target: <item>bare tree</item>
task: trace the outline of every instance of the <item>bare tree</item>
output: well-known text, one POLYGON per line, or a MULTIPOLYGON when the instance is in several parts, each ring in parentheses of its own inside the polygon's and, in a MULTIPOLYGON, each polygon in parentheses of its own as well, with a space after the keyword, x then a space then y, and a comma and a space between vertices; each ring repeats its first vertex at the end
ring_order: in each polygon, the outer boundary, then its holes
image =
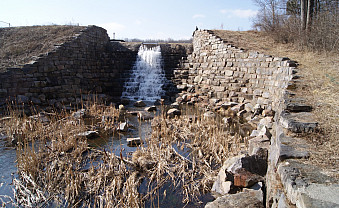
POLYGON ((281 0, 254 0, 255 3, 259 6, 260 10, 257 17, 255 26, 262 30, 269 31, 274 31, 278 28, 282 21, 282 15, 284 15, 284 6, 283 6, 285 1, 281 0))
POLYGON ((258 5, 260 9, 256 18, 253 22, 255 27, 270 34, 276 40, 282 42, 294 42, 302 47, 305 46, 318 50, 339 51, 338 47, 339 43, 339 0, 252 0, 258 5))

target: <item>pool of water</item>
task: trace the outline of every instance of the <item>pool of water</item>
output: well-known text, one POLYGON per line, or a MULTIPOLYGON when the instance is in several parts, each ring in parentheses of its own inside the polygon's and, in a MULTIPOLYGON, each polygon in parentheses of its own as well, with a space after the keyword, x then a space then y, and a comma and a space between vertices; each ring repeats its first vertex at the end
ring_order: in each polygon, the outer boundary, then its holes
MULTIPOLYGON (((121 154, 125 157, 130 157, 131 155, 138 147, 131 147, 127 145, 127 138, 132 138, 139 137, 143 140, 150 137, 151 129, 151 120, 140 120, 136 115, 126 114, 125 118, 120 122, 127 122, 130 126, 126 132, 116 132, 111 136, 104 135, 96 139, 88 140, 90 146, 107 151, 113 152, 117 155, 121 154)), ((7 202, 9 202, 7 198, 1 196, 7 196, 14 198, 13 186, 11 185, 12 181, 12 177, 17 175, 16 158, 16 152, 15 147, 11 146, 3 135, 0 138, 0 198, 7 202)), ((209 194, 203 195, 200 199, 205 203, 201 204, 191 203, 185 206, 181 201, 182 199, 178 191, 172 190, 170 183, 161 188, 160 193, 167 192, 166 197, 161 196, 150 201, 146 202, 146 207, 156 205, 157 207, 159 199, 159 207, 201 207, 207 202, 213 200, 213 197, 209 194)), ((183 109, 183 114, 194 115, 198 113, 196 108, 187 107, 183 109)), ((188 158, 190 153, 189 149, 184 149, 182 150, 174 145, 173 148, 183 156, 188 158)), ((131 106, 126 106, 128 111, 137 111, 139 112, 144 111, 144 107, 136 107, 129 105, 131 106)), ((148 113, 153 117, 162 113, 161 106, 157 106, 157 111, 148 113)), ((141 185, 140 190, 141 193, 145 191, 141 185)), ((146 104, 149 106, 152 104, 148 103, 146 104)))
POLYGON ((11 146, 4 135, 0 135, 0 199, 3 201, 7 202, 10 200, 4 196, 8 196, 12 198, 13 200, 14 195, 12 183, 12 179, 16 174, 17 170, 16 163, 16 152, 15 147, 11 146))

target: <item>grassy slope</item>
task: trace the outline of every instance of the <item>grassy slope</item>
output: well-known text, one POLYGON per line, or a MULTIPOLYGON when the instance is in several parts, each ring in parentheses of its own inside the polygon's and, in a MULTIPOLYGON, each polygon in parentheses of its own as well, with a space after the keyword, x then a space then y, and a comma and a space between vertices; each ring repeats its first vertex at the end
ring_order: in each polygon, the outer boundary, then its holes
POLYGON ((0 71, 1 71, 8 67, 16 67, 27 63, 33 60, 41 54, 46 53, 52 50, 55 45, 61 44, 69 39, 79 32, 86 27, 72 26, 61 26, 53 25, 51 26, 42 26, 20 27, 4 28, 0 28, 0 71))
POLYGON ((307 162, 318 165, 326 172, 339 178, 339 135, 339 71, 339 54, 316 53, 299 49, 290 44, 282 44, 276 43, 269 37, 259 32, 252 31, 240 32, 220 30, 214 30, 213 32, 224 40, 231 42, 236 46, 246 49, 258 51, 270 55, 281 57, 288 57, 293 60, 298 62, 299 75, 302 76, 302 84, 298 88, 296 92, 298 96, 306 99, 308 103, 312 105, 314 109, 313 113, 320 126, 320 132, 310 135, 303 136, 312 144, 313 153, 311 157, 307 162))

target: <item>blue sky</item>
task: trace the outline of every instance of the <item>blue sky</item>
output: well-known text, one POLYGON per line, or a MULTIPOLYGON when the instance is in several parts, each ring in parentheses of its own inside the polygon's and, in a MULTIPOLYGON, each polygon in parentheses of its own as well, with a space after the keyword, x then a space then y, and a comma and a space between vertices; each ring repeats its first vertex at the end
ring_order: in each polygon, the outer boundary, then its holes
MULTIPOLYGON (((256 13, 257 9, 252 0, 165 0, 90 0, 0 0, 0 21, 8 22, 14 26, 46 25, 51 24, 66 24, 97 25, 106 28, 111 37, 114 31, 117 38, 138 38, 145 39, 149 38, 162 39, 172 38, 175 39, 187 39, 191 37, 192 33, 196 26, 203 29, 247 30, 251 29, 251 19, 256 13)), ((0 26, 6 26, 6 24, 0 22, 0 26)))

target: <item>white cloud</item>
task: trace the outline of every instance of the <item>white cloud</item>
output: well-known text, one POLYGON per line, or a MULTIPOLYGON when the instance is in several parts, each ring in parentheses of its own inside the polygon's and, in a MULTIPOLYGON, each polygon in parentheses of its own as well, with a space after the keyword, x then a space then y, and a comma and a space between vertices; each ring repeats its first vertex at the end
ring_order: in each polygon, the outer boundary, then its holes
POLYGON ((258 12, 258 11, 250 9, 245 10, 243 9, 230 10, 228 9, 224 9, 219 11, 222 12, 220 13, 227 14, 229 18, 230 17, 231 17, 235 16, 239 18, 247 18, 255 16, 258 12))
POLYGON ((142 24, 142 21, 138 19, 136 21, 135 19, 135 24, 140 25, 142 24))
POLYGON ((194 19, 201 18, 205 18, 206 16, 202 14, 196 14, 191 17, 194 19))

